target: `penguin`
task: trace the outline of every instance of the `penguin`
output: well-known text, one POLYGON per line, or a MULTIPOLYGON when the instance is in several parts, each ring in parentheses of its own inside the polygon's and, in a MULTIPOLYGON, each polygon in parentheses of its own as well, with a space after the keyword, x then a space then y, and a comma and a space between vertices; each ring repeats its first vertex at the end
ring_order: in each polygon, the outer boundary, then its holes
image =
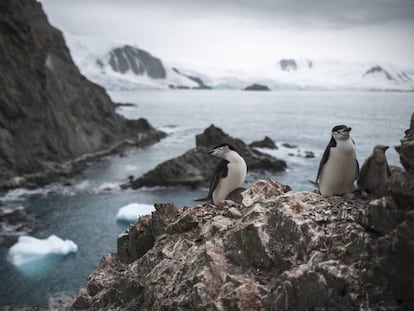
POLYGON ((389 146, 381 145, 376 145, 373 150, 372 154, 366 159, 361 169, 359 177, 357 183, 359 189, 375 195, 382 195, 386 190, 388 179, 391 175, 391 173, 387 161, 385 153, 389 146))
POLYGON ((357 178, 359 173, 359 165, 356 157, 355 144, 350 135, 352 128, 345 125, 339 125, 332 128, 331 138, 323 154, 317 174, 316 183, 319 181, 319 188, 320 194, 324 196, 341 195, 353 192, 354 188, 354 182, 357 178))
POLYGON ((227 199, 228 196, 234 189, 241 188, 244 183, 247 173, 247 165, 245 161, 231 144, 223 143, 208 151, 208 154, 222 159, 216 168, 210 183, 209 195, 204 199, 197 199, 196 201, 212 200, 213 204, 217 204, 221 201, 227 199))

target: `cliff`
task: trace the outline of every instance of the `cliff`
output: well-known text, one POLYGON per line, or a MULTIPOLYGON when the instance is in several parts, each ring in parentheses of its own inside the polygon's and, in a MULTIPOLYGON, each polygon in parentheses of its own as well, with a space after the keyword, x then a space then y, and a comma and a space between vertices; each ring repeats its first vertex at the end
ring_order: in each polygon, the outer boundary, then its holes
MULTIPOLYGON (((259 181, 243 193, 243 201, 239 204, 227 200, 216 206, 206 204, 188 208, 177 208, 170 204, 155 204, 156 212, 143 217, 118 238, 117 253, 104 256, 98 269, 89 276, 87 284, 73 304, 74 309, 103 310, 324 310, 406 310, 414 308, 414 269, 411 261, 414 255, 414 168, 410 160, 405 166, 406 170, 393 175, 389 196, 370 201, 359 196, 354 200, 347 200, 341 197, 326 198, 311 192, 291 192, 288 187, 273 181, 259 181)), ((398 149, 403 160, 414 151, 414 127, 410 126, 398 149)))
POLYGON ((128 121, 115 113, 114 106, 104 89, 87 80, 79 71, 73 62, 61 32, 50 25, 40 3, 34 0, 25 0, 19 1, 5 0, 0 2, 0 170, 0 184, 4 187, 18 186, 32 180, 36 182, 46 182, 49 176, 70 171, 73 163, 111 150, 125 143, 134 143, 139 144, 158 140, 163 135, 144 120, 128 121))

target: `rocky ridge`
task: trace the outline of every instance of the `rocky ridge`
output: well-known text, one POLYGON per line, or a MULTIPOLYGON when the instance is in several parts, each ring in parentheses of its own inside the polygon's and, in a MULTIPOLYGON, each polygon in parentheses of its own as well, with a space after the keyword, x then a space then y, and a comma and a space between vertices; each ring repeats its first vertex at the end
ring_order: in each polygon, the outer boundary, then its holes
POLYGON ((73 62, 61 32, 50 25, 39 1, 31 0, 14 1, 5 0, 0 3, 0 65, 1 69, 0 74, 0 187, 32 186, 38 183, 47 183, 51 176, 68 173, 81 161, 110 152, 125 144, 143 144, 159 140, 163 134, 151 126, 145 119, 135 120, 126 120, 115 112, 115 107, 104 89, 89 81, 81 74, 73 62))
MULTIPOLYGON (((354 200, 347 200, 341 197, 325 197, 309 192, 291 192, 289 187, 270 180, 260 180, 242 194, 244 198, 240 204, 227 200, 215 206, 208 204, 187 208, 178 208, 170 204, 156 204, 153 214, 144 216, 119 237, 117 252, 104 257, 98 269, 89 276, 87 284, 73 304, 74 309, 103 310, 333 310, 411 310, 414 306, 414 270, 411 260, 414 255, 414 178, 411 160, 403 173, 394 173, 389 196, 369 201, 359 196, 354 200)), ((412 125, 398 148, 402 160, 414 150, 412 125)))
POLYGON ((195 187, 201 185, 208 185, 216 166, 220 160, 207 154, 209 149, 222 142, 227 142, 234 146, 246 161, 249 171, 261 170, 282 171, 286 169, 286 163, 271 156, 254 149, 247 145, 242 140, 229 136, 220 129, 212 125, 202 133, 196 136, 196 147, 190 150, 178 157, 160 164, 154 169, 134 180, 128 186, 134 188, 158 186, 169 186, 182 185, 195 187))

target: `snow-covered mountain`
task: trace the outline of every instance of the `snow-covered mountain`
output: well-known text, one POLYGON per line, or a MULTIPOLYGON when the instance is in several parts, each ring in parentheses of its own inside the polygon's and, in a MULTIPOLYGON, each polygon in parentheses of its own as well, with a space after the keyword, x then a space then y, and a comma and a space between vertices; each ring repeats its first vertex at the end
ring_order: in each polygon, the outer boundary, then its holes
POLYGON ((403 72, 398 70, 392 64, 366 63, 352 62, 330 61, 283 59, 275 65, 274 80, 282 84, 296 86, 307 89, 310 88, 333 89, 352 89, 375 90, 392 90, 409 91, 414 90, 414 80, 403 72))
POLYGON ((160 59, 141 49, 136 46, 122 43, 108 42, 89 37, 78 36, 68 33, 64 33, 73 58, 83 74, 93 81, 109 90, 151 88, 183 88, 206 89, 211 87, 221 89, 243 89, 247 86, 255 83, 265 85, 274 90, 367 90, 390 91, 414 91, 414 78, 408 74, 400 71, 390 64, 348 62, 327 60, 291 59, 282 59, 273 63, 251 66, 244 65, 239 68, 215 68, 210 66, 200 67, 196 71, 188 69, 185 65, 175 66, 167 64, 160 59))
POLYGON ((201 78, 182 69, 178 69, 166 64, 160 59, 152 55, 148 52, 132 45, 101 40, 91 37, 80 36, 69 33, 65 33, 65 38, 69 47, 72 57, 82 73, 91 80, 109 90, 130 90, 144 88, 177 88, 206 89, 210 88, 201 78))

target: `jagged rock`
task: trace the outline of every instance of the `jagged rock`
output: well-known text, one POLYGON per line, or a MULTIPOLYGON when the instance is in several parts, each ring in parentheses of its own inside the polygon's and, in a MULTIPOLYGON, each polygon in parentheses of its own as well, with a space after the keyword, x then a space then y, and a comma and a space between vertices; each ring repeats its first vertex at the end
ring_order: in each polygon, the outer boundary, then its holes
POLYGON ((39 1, 31 0, 14 1, 6 0, 0 2, 0 30, 1 34, 0 47, 1 54, 0 61, 0 143, 0 187, 15 187, 24 185, 49 182, 51 177, 68 173, 76 168, 75 164, 90 157, 107 153, 124 144, 142 144, 156 141, 163 137, 161 133, 150 126, 146 120, 134 121, 127 121, 115 112, 115 108, 104 89, 87 80, 79 71, 73 62, 61 32, 50 25, 39 1))
MULTIPOLYGON (((293 59, 283 59, 279 61, 280 68, 284 71, 296 71, 298 67, 296 61, 293 59)), ((308 63, 310 69, 312 66, 312 64, 310 63, 308 63)))
MULTIPOLYGON (((178 74, 187 78, 193 81, 199 85, 197 87, 193 87, 193 89, 202 89, 206 90, 207 89, 211 89, 211 87, 205 84, 203 80, 200 78, 195 76, 182 73, 181 71, 174 67, 172 69, 178 74)), ((179 88, 180 88, 180 86, 170 85, 169 87, 172 89, 179 88)))
POLYGON ((212 125, 202 133, 196 136, 196 148, 190 150, 178 157, 162 163, 155 168, 130 183, 131 188, 139 188, 145 186, 169 186, 182 185, 189 186, 208 185, 216 166, 220 160, 213 157, 207 154, 208 149, 222 142, 227 142, 234 146, 244 158, 247 164, 249 170, 260 170, 283 171, 286 167, 286 163, 271 156, 254 149, 245 144, 242 140, 231 137, 216 126, 212 125))
MULTIPOLYGON (((391 178, 391 195, 396 204, 396 208, 399 213, 398 218, 398 225, 387 235, 382 238, 379 247, 382 252, 383 257, 382 266, 398 299, 409 302, 414 306, 414 301, 412 295, 414 291, 414 267, 409 259, 414 257, 414 158, 414 142, 413 138, 414 130, 414 112, 411 117, 410 128, 405 131, 405 137, 401 140, 401 144, 396 149, 400 156, 401 163, 406 170, 394 172, 391 178)), ((387 214, 382 217, 387 217, 387 214)))
POLYGON ((19 236, 27 234, 32 231, 33 225, 33 218, 27 214, 22 206, 11 206, 3 205, 0 201, 0 245, 8 246, 12 244, 16 241, 19 236))
POLYGON ((136 75, 143 75, 145 74, 154 79, 166 79, 166 71, 160 59, 153 56, 149 53, 143 50, 133 46, 127 45, 126 45, 112 49, 109 55, 109 64, 114 71, 122 73, 129 71, 136 75))
MULTIPOLYGON (((230 201, 224 201, 216 206, 207 204, 189 208, 177 208, 170 204, 158 204, 151 216, 143 217, 118 239, 118 253, 105 256, 98 269, 88 279, 88 297, 83 293, 79 299, 90 302, 88 310, 112 309, 135 310, 357 310, 369 308, 373 310, 400 310, 406 305, 396 300, 382 269, 384 254, 378 253, 377 243, 385 237, 370 229, 366 220, 373 221, 374 217, 370 217, 369 202, 361 197, 352 201, 337 197, 326 198, 311 192, 292 192, 289 187, 270 181, 261 180, 243 193, 243 200, 240 205, 230 201)), ((405 262, 411 262, 411 257, 406 257, 405 262)), ((392 224, 386 231, 391 232, 392 224)))
POLYGON ((274 149, 278 149, 278 148, 275 143, 270 137, 266 136, 263 140, 259 141, 255 141, 250 144, 249 146, 253 148, 265 148, 274 149))
POLYGON ((250 85, 244 88, 243 90, 248 91, 270 91, 270 88, 267 86, 262 84, 258 84, 257 83, 250 85))

